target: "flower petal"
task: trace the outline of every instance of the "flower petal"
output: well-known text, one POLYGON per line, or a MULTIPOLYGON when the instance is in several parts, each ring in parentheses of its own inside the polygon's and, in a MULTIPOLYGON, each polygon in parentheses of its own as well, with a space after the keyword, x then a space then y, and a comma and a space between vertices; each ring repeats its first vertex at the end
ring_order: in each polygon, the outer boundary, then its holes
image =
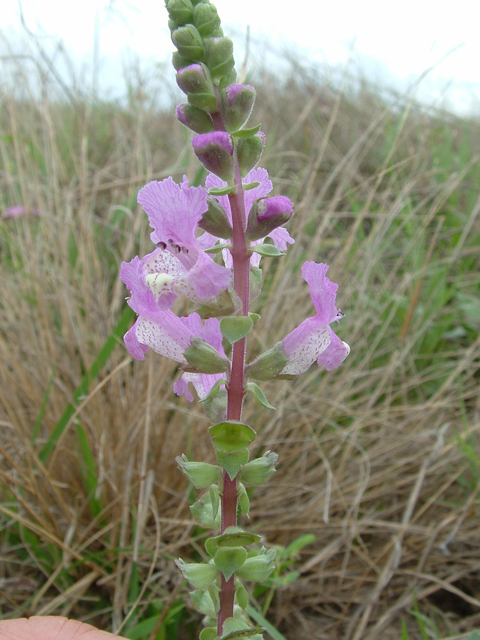
POLYGON ((330 281, 326 276, 329 266, 326 264, 312 262, 305 262, 302 268, 302 276, 309 285, 311 298, 317 312, 317 319, 325 325, 327 325, 334 321, 338 316, 338 311, 336 305, 336 293, 338 285, 330 281))
POLYGON ((340 366, 340 365, 350 353, 350 346, 344 342, 329 328, 331 335, 331 341, 329 345, 319 356, 316 363, 320 366, 325 366, 327 371, 330 371, 340 366))
POLYGON ((315 317, 312 317, 305 320, 289 334, 283 339, 283 351, 288 358, 288 362, 282 371, 282 375, 299 375, 307 371, 324 350, 325 351, 329 345, 331 339, 329 327, 315 317))

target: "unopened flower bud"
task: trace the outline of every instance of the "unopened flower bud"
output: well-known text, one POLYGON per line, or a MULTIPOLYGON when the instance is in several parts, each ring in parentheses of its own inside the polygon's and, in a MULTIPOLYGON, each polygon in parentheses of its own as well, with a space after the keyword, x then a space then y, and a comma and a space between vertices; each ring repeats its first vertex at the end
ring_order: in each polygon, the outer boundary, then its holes
POLYGON ((246 580, 258 582, 264 581, 275 569, 275 563, 276 549, 271 549, 267 550, 263 547, 257 556, 248 558, 236 572, 237 577, 246 580))
POLYGON ((288 359, 283 350, 282 342, 279 342, 271 349, 263 353, 251 363, 246 366, 246 374, 251 378, 262 381, 272 380, 281 372, 287 363, 288 359))
POLYGON ((192 366, 195 372, 210 374, 226 372, 229 368, 230 364, 228 360, 224 357, 213 347, 197 336, 191 339, 190 345, 183 354, 188 363, 192 366))
POLYGON ((174 68, 178 71, 194 63, 193 62, 193 61, 182 56, 177 52, 179 51, 175 51, 172 55, 172 64, 174 68))
POLYGON ((233 145, 230 136, 227 132, 215 131, 215 132, 198 135, 193 138, 192 143, 195 154, 205 168, 227 182, 233 178, 234 172, 233 145))
POLYGON ((205 61, 211 73, 214 82, 219 80, 233 69, 235 63, 233 56, 233 43, 228 37, 213 37, 207 39, 205 42, 205 61))
POLYGON ((180 468, 194 485, 199 489, 208 487, 219 480, 221 476, 221 471, 219 466, 207 463, 191 461, 183 454, 175 459, 180 468))
POLYGON ((200 3, 194 8, 193 15, 193 23, 203 37, 212 36, 215 31, 219 28, 221 22, 218 16, 216 7, 214 5, 205 3, 200 3))
POLYGON ((260 131, 252 137, 239 139, 237 145, 237 155, 242 177, 244 177, 256 166, 260 159, 265 145, 265 137, 264 133, 260 131))
POLYGON ((169 0, 166 6, 171 20, 174 20, 179 26, 191 23, 193 15, 193 6, 190 0, 169 0))
POLYGON ((177 73, 176 78, 177 84, 182 91, 186 94, 195 93, 213 93, 213 87, 211 82, 205 71, 204 67, 200 64, 192 64, 183 68, 177 73))
POLYGON ((247 238, 251 241, 257 240, 266 237, 276 228, 287 222, 292 217, 292 204, 289 198, 282 196, 277 196, 270 198, 263 198, 255 201, 250 211, 246 233, 247 238))
POLYGON ((199 61, 203 58, 204 52, 202 39, 197 29, 192 24, 188 24, 177 29, 172 34, 172 40, 178 50, 179 54, 183 57, 193 61, 199 61))
POLYGON ((215 129, 213 122, 209 114, 205 110, 195 107, 189 103, 179 104, 176 110, 177 119, 184 125, 193 131, 200 134, 214 131, 215 129))
POLYGON ((231 239, 233 235, 233 230, 225 210, 215 197, 208 196, 207 199, 208 210, 203 214, 201 219, 198 224, 199 227, 216 237, 224 239, 231 239))
POLYGON ((225 122, 227 130, 231 132, 238 131, 247 121, 251 113, 255 99, 255 91, 253 87, 249 85, 232 84, 225 89, 225 93, 228 105, 225 111, 225 122))

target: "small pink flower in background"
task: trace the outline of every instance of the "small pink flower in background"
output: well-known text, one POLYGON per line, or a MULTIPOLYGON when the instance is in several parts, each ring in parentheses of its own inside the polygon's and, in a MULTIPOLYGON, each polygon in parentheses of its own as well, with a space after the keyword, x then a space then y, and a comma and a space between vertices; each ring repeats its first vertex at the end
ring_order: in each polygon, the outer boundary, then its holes
POLYGON ((8 218, 17 217, 29 214, 34 215, 41 215, 38 209, 31 210, 21 205, 17 205, 8 208, 2 212, 2 218, 6 219, 8 218))
POLYGON ((0 640, 120 640, 124 637, 115 635, 96 629, 90 625, 62 617, 52 616, 34 616, 28 619, 24 618, 11 620, 6 620, 0 621, 0 640))
POLYGON ((333 322, 341 319, 344 315, 336 308, 336 293, 338 285, 330 281, 326 276, 329 267, 325 264, 312 262, 306 262, 302 268, 302 275, 309 285, 311 298, 316 310, 316 315, 305 320, 282 340, 284 354, 290 359, 280 374, 285 375, 299 375, 306 372, 316 359, 319 366, 325 366, 328 371, 337 368, 350 352, 350 347, 339 338, 332 330, 329 325, 333 322))

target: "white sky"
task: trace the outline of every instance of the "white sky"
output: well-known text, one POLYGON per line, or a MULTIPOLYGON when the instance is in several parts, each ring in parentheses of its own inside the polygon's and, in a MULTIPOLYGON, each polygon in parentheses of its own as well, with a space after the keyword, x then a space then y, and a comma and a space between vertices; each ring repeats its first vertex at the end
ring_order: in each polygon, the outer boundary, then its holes
MULTIPOLYGON (((478 34, 478 16, 474 0, 405 0, 394 2, 383 0, 292 0, 217 0, 216 4, 226 35, 236 33, 237 41, 241 43, 249 23, 253 42, 265 36, 275 46, 283 46, 307 52, 313 61, 344 65, 352 57, 365 73, 376 80, 404 90, 431 67, 436 66, 422 82, 417 96, 431 103, 448 104, 462 113, 472 109, 480 114, 480 38, 478 34)), ((120 77, 122 59, 126 56, 125 49, 144 58, 164 60, 172 50, 163 0, 67 0, 21 0, 27 26, 36 34, 60 38, 76 62, 92 63, 96 20, 99 26, 100 57, 110 81, 116 75, 120 77), (114 10, 105 11, 110 4, 114 10)), ((21 33, 18 0, 0 0, 0 30, 12 40, 12 33, 21 33)), ((242 59, 237 47, 237 62, 242 59)))

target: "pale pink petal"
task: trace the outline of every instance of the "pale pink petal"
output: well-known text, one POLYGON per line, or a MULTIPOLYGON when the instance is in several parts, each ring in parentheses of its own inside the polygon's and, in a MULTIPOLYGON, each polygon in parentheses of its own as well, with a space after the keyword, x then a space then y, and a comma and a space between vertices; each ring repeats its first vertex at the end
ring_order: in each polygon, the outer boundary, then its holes
POLYGON ((262 198, 268 195, 273 187, 271 180, 269 178, 267 170, 262 168, 258 168, 250 171, 243 180, 244 185, 245 184, 256 182, 261 183, 256 187, 244 192, 244 200, 247 219, 251 208, 255 200, 262 198))
POLYGON ((296 242, 290 235, 288 231, 283 227, 278 227, 269 233, 268 235, 272 240, 274 245, 281 251, 286 251, 288 247, 287 248, 287 243, 292 244, 296 242))
POLYGON ((189 347, 191 338, 193 335, 190 331, 174 313, 169 310, 158 313, 155 320, 140 316, 135 325, 135 331, 138 342, 149 347, 159 354, 170 358, 178 362, 186 364, 187 361, 183 355, 184 351, 189 347))
POLYGON ((336 305, 336 293, 338 285, 330 281, 326 276, 326 274, 329 268, 327 264, 311 262, 305 262, 302 268, 302 276, 309 285, 311 298, 317 312, 317 319, 327 325, 339 317, 336 305))
POLYGON ((329 328, 331 336, 331 341, 328 347, 319 356, 316 363, 320 366, 325 366, 326 370, 330 371, 340 366, 344 359, 349 355, 350 349, 349 345, 344 342, 329 328))
POLYGON ((139 342, 136 335, 136 328, 138 320, 124 336, 124 341, 128 351, 136 359, 141 360, 145 360, 145 355, 149 348, 145 345, 140 343, 139 342))
POLYGON ((312 317, 305 320, 283 340, 283 351, 288 358, 288 362, 285 366, 281 373, 287 375, 299 375, 307 371, 323 351, 329 346, 331 338, 329 327, 315 317, 312 317))

